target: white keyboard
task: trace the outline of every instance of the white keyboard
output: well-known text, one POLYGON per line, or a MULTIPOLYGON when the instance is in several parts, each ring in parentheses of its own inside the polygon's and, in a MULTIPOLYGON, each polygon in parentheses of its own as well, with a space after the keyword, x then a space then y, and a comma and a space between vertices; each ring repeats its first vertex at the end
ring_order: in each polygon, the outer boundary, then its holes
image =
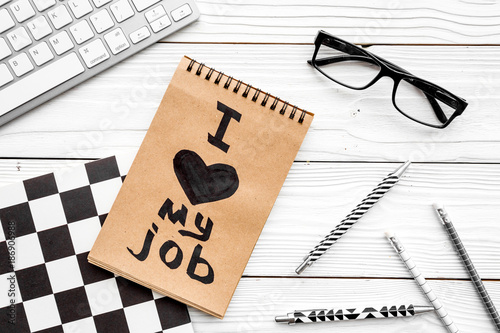
POLYGON ((193 0, 0 0, 0 126, 42 103, 80 83, 198 19, 199 11, 193 0))

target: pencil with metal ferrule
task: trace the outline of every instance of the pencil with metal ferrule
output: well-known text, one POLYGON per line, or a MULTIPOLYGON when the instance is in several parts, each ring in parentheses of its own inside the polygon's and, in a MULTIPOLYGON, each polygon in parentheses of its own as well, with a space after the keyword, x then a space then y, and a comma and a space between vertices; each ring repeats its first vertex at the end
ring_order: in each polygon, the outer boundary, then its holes
POLYGON ((448 214, 443 205, 439 204, 433 204, 434 208, 443 225, 448 233, 459 255, 467 270, 476 289, 495 324, 498 331, 500 331, 500 316, 486 289, 467 252, 448 214))
POLYGON ((377 319, 408 317, 435 310, 432 306, 415 306, 411 304, 409 305, 373 307, 357 308, 335 309, 326 309, 306 310, 296 311, 289 313, 285 316, 279 316, 275 317, 275 321, 292 325, 299 323, 312 323, 334 321, 360 320, 373 318, 377 319))
POLYGON ((326 236, 314 249, 310 251, 308 255, 304 257, 304 262, 294 271, 298 274, 301 274, 305 269, 313 264, 317 260, 334 244, 373 206, 398 182, 411 163, 409 160, 397 169, 386 176, 378 186, 369 194, 326 236))
POLYGON ((447 312, 444 307, 420 272, 401 242, 397 238, 393 232, 385 232, 386 236, 413 277, 415 281, 419 286, 424 294, 428 299, 436 311, 437 314, 450 333, 458 333, 459 331, 457 327, 454 323, 451 317, 447 312))

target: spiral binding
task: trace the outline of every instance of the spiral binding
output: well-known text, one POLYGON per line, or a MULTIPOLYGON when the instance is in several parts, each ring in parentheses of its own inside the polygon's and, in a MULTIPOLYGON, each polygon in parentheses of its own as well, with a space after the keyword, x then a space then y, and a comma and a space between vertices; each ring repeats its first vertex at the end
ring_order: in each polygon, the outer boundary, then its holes
POLYGON ((206 76, 205 75, 205 80, 210 80, 211 77, 214 71, 213 67, 212 69, 211 67, 210 69, 206 76))
POLYGON ((241 86, 242 82, 243 81, 239 80, 238 81, 234 89, 233 90, 234 93, 238 93, 239 90, 241 86))
POLYGON ((269 98, 270 94, 268 93, 267 92, 262 102, 261 101, 261 105, 265 107, 269 98))
POLYGON ((242 96, 246 98, 247 98, 248 94, 249 93, 252 86, 251 85, 247 85, 247 87, 243 93, 242 96))
POLYGON ((223 72, 220 72, 217 77, 215 81, 213 82, 218 85, 219 84, 221 79, 222 79, 223 75, 224 75, 223 72))
MULTIPOLYGON (((239 79, 233 89, 233 93, 238 93, 242 84, 246 86, 241 96, 247 99, 252 87, 255 91, 251 99, 252 102, 257 102, 260 94, 263 93, 264 97, 261 103, 261 106, 266 107, 271 94, 264 92, 260 89, 253 87, 249 84, 245 84, 239 79)), ((214 83, 218 86, 224 77, 224 72, 218 72, 213 68, 210 68, 204 79, 209 81, 215 72, 217 73, 214 83)), ((293 107, 288 117, 290 119, 294 119, 299 108, 284 101, 279 113, 280 115, 285 115, 288 106, 293 107)), ((279 97, 272 96, 274 99, 271 105, 269 107, 273 112, 277 107, 278 103, 281 101, 279 97)), ((227 76, 227 79, 223 86, 224 89, 229 89, 233 80, 233 76, 227 76)), ((302 124, 307 113, 305 110, 300 110, 300 115, 298 121, 298 123, 302 124)), ((198 67, 196 70, 195 75, 200 76, 205 66, 203 63, 199 63, 198 67)), ((190 73, 197 62, 193 59, 191 59, 189 64, 186 69, 190 73)))
POLYGON ((232 77, 228 77, 228 79, 224 85, 224 88, 227 89, 228 89, 231 83, 232 79, 232 77))
POLYGON ((279 100, 278 96, 277 98, 276 96, 275 99, 273 103, 270 108, 270 109, 274 111, 276 107, 279 100))
POLYGON ((196 74, 198 77, 201 73, 204 66, 204 65, 205 64, 201 63, 198 68, 196 72, 196 74))

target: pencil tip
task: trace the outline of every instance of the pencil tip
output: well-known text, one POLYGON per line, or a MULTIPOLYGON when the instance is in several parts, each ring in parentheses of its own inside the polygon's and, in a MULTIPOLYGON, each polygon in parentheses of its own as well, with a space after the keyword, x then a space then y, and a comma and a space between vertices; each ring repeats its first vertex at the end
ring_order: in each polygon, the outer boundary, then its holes
POLYGON ((450 223, 450 221, 447 213, 443 205, 439 203, 434 203, 433 206, 434 210, 435 208, 435 213, 436 213, 439 219, 443 224, 448 223, 450 223))
POLYGON ((389 238, 395 237, 395 233, 393 231, 389 230, 385 232, 385 234, 386 238, 391 239, 389 238))
POLYGON ((276 322, 289 323, 290 323, 290 318, 287 316, 276 316, 275 319, 276 322))
POLYGON ((439 210, 442 209, 440 210, 444 209, 444 208, 443 204, 439 203, 434 203, 433 206, 435 210, 439 210))
POLYGON ((403 175, 411 164, 411 161, 408 160, 401 166, 393 172, 393 175, 399 178, 400 177, 403 175))
POLYGON ((435 308, 432 306, 414 306, 414 312, 415 314, 419 314, 429 312, 435 311, 435 308))
POLYGON ((300 275, 306 268, 312 264, 312 263, 309 258, 306 258, 300 266, 295 270, 296 274, 300 275))

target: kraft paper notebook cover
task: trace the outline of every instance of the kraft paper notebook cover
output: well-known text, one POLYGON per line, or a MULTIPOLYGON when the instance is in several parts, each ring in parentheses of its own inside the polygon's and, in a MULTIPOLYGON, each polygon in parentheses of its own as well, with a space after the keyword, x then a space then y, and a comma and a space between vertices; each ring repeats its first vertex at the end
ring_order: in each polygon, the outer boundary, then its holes
POLYGON ((291 105, 271 95, 185 57, 181 60, 107 219, 88 257, 90 262, 175 299, 220 318, 224 315, 241 276, 313 118, 313 114, 291 105))

